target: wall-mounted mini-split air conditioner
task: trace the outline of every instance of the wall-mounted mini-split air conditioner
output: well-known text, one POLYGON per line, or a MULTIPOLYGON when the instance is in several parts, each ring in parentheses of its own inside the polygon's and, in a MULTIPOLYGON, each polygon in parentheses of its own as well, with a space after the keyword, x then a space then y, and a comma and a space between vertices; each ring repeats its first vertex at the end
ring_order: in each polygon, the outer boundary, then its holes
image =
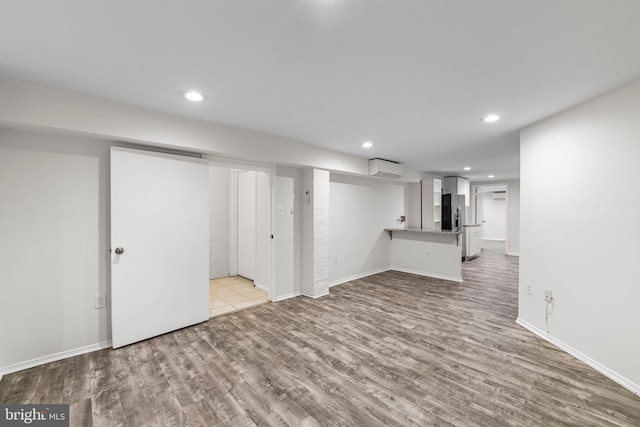
POLYGON ((377 158, 369 159, 369 174, 373 176, 391 178, 398 178, 402 176, 403 172, 403 168, 402 164, 395 162, 377 158))
POLYGON ((491 198, 494 200, 506 200, 506 192, 504 191, 499 191, 491 193, 491 198))

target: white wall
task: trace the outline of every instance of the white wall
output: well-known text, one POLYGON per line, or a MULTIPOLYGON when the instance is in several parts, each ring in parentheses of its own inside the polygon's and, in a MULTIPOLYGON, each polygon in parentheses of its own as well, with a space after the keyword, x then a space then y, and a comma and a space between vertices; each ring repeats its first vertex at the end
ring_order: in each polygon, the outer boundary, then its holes
POLYGON ((405 213, 405 185, 391 182, 336 174, 331 174, 330 190, 329 253, 329 282, 335 284, 372 272, 388 269, 390 265, 390 238, 383 228, 396 227, 396 220, 405 213))
POLYGON ((108 344, 108 309, 94 310, 94 294, 108 294, 108 185, 109 149, 106 143, 20 132, 0 129, 0 257, 0 336, 2 340, 0 355, 0 375, 10 365, 88 346, 94 349, 108 344))
MULTIPOLYGON (((130 142, 265 163, 299 165, 364 175, 368 175, 368 159, 328 150, 294 140, 239 128, 190 119, 94 97, 76 94, 0 78, 0 122, 3 126, 39 128, 54 132, 65 131, 130 142)), ((420 174, 405 165, 402 180, 418 182, 420 174)))
POLYGON ((393 270, 458 282, 463 282, 461 268, 462 246, 457 244, 456 235, 412 233, 399 231, 401 232, 393 232, 393 239, 390 243, 391 252, 390 261, 393 270))
POLYGON ((420 182, 416 183, 410 183, 405 188, 405 196, 404 194, 405 206, 404 210, 406 217, 406 227, 414 229, 421 229, 422 225, 422 186, 420 182))
POLYGON ((277 300, 284 297, 299 295, 299 292, 295 292, 295 274, 294 259, 295 247, 294 218, 296 213, 294 209, 294 178, 285 176, 277 176, 276 181, 276 197, 275 201, 276 221, 275 239, 276 243, 277 268, 276 275, 276 292, 272 299, 277 300))
MULTIPOLYGON (((277 224, 276 235, 278 276, 281 268, 288 270, 282 285, 279 281, 276 286, 277 294, 273 299, 281 299, 301 294, 302 274, 302 218, 304 193, 302 179, 302 170, 297 168, 282 166, 277 166, 277 172, 278 179, 283 178, 293 181, 286 181, 282 188, 287 193, 277 192, 276 206, 282 205, 284 210, 290 201, 289 184, 293 184, 293 205, 294 213, 291 219, 284 211, 282 216, 277 217, 277 224), (291 253, 288 236, 283 240, 280 235, 293 232, 293 248, 291 253), (288 269, 292 269, 292 278, 289 277, 288 269), (289 224, 292 218, 293 224, 289 224)), ((278 191, 282 186, 278 185, 278 191)))
POLYGON ((484 238, 492 240, 500 240, 504 241, 506 238, 506 199, 493 199, 493 193, 486 192, 479 195, 480 200, 478 202, 478 208, 480 207, 480 203, 482 203, 482 214, 484 238))
POLYGON ((230 262, 230 236, 229 232, 230 222, 230 203, 231 197, 230 190, 231 186, 230 181, 230 169, 216 166, 210 166, 209 184, 210 228, 210 279, 229 276, 230 272, 229 268, 230 262))
POLYGON ((549 320, 550 338, 640 394, 640 291, 637 264, 640 228, 636 226, 634 214, 640 210, 640 193, 637 189, 638 165, 640 158, 640 79, 527 128, 521 132, 521 242, 519 312, 519 320, 545 336, 543 289, 552 289, 555 301, 554 311, 549 320), (533 282, 533 296, 526 293, 528 281, 533 282))
POLYGON ((330 174, 327 170, 312 169, 303 171, 303 180, 304 192, 310 194, 305 200, 303 206, 303 224, 302 291, 303 295, 315 298, 325 295, 329 292, 329 243, 330 227, 329 222, 330 208, 330 174))
POLYGON ((506 253, 509 255, 520 255, 520 220, 521 216, 520 203, 520 180, 510 180, 506 181, 508 186, 507 205, 507 244, 506 253))
POLYGON ((302 242, 301 273, 301 293, 308 296, 313 295, 314 291, 313 282, 314 284, 314 272, 313 268, 314 262, 314 234, 313 223, 314 213, 312 201, 313 180, 313 169, 302 169, 302 181, 303 204, 301 213, 302 219, 302 242))
MULTIPOLYGON (((98 234, 100 242, 99 251, 108 250, 108 244, 102 245, 102 235, 106 236, 107 189, 103 189, 103 179, 108 172, 108 162, 104 163, 102 156, 109 145, 98 140, 121 141, 120 146, 130 143, 143 144, 159 151, 171 149, 231 158, 313 167, 364 175, 368 174, 368 159, 326 150, 296 141, 242 129, 174 116, 164 113, 83 95, 79 95, 0 78, 0 122, 3 128, 30 129, 44 134, 30 134, 21 139, 41 141, 34 151, 42 150, 48 152, 57 150, 56 145, 47 141, 58 141, 67 146, 71 140, 75 141, 63 161, 56 157, 55 161, 70 165, 57 170, 59 181, 47 184, 54 187, 50 194, 60 195, 63 200, 79 197, 71 203, 84 203, 89 196, 72 189, 69 180, 76 176, 76 167, 84 157, 97 157, 98 191, 90 194, 98 205, 97 218, 83 234, 86 239, 98 234)), ((23 342, 24 354, 18 349, 5 359, 0 358, 0 366, 8 360, 24 362, 26 357, 50 356, 57 351, 75 351, 79 342, 91 346, 102 345, 108 337, 106 321, 96 326, 93 318, 107 318, 106 310, 93 311, 94 281, 104 288, 108 282, 108 273, 99 265, 95 278, 83 280, 83 284, 91 289, 90 311, 85 322, 78 321, 74 313, 85 313, 85 297, 90 294, 76 293, 63 304, 53 305, 41 312, 50 314, 49 325, 59 325, 58 319, 71 318, 72 326, 49 330, 51 334, 39 347, 23 342), (60 342, 55 340, 60 333, 67 334, 71 337, 60 342), (79 333, 68 332, 82 329, 79 333)), ((2 174, 3 191, 10 191, 13 179, 23 180, 23 186, 31 183, 27 173, 15 177, 9 176, 9 169, 2 174)), ((32 315, 41 305, 18 299, 15 308, 32 315)), ((48 215, 32 215, 33 228, 47 227, 48 215)), ((418 173, 407 168, 402 180, 416 182, 421 178, 418 173)), ((13 257, 5 257, 2 263, 12 262, 16 265, 24 265, 26 261, 14 252, 13 257)), ((32 270, 46 269, 49 258, 42 256, 43 262, 29 263, 32 270)), ((302 274, 302 262, 294 261, 294 267, 302 274)), ((295 217, 295 230, 302 230, 300 219, 295 217)), ((294 187, 297 194, 304 194, 296 180, 294 187)), ((58 242, 69 241, 79 233, 73 233, 58 242)), ((5 134, 28 135, 20 132, 1 131, 5 134)), ((296 238, 296 247, 302 248, 302 239, 296 238)), ((2 271, 1 281, 12 276, 2 271)), ((93 269, 93 263, 83 262, 87 269, 93 269)), ((61 284, 56 282, 50 288, 59 290, 61 284)), ((84 257, 92 256, 92 251, 83 252, 84 257)), ((87 186, 94 181, 82 178, 87 186)), ((48 238, 42 240, 51 246, 52 241, 48 238)), ((32 193, 27 191, 24 197, 31 198, 32 193)), ((19 145, 29 151, 29 144, 19 145)), ((11 162, 5 155, 2 162, 11 162)), ((92 211, 85 209, 85 213, 93 215, 92 211)), ((98 252, 103 264, 102 252, 98 252)), ((60 277, 72 277, 61 273, 60 277)), ((73 225, 80 227, 81 221, 73 225)), ((34 172, 33 177, 41 176, 34 172)))

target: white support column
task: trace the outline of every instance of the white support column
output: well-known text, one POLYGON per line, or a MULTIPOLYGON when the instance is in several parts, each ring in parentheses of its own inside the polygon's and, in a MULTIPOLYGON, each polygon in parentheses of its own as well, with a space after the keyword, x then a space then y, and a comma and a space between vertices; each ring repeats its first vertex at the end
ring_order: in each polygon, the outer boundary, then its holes
POLYGON ((303 278, 302 291, 303 295, 315 298, 328 293, 329 263, 329 180, 330 172, 323 170, 314 169, 305 171, 304 183, 303 236, 303 278))

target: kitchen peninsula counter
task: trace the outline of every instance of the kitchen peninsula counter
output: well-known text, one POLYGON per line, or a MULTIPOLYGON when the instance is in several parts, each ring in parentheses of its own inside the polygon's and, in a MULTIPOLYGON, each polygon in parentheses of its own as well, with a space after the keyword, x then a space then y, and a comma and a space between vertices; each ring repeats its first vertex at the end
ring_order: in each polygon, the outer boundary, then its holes
POLYGON ((421 233, 430 234, 437 234, 450 235, 459 236, 463 232, 459 231, 426 230, 413 228, 385 228, 384 230, 389 233, 390 237, 393 238, 393 233, 396 232, 421 233))
POLYGON ((389 235, 391 248, 391 269, 404 272, 443 279, 462 283, 461 269, 462 259, 462 249, 460 239, 462 232, 458 231, 424 230, 420 229, 384 228, 389 235))

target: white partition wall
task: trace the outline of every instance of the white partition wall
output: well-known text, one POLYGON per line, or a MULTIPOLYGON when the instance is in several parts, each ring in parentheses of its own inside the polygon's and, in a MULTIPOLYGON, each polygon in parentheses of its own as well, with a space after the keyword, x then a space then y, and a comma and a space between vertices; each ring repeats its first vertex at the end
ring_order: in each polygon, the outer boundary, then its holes
POLYGON ((302 289, 303 295, 315 298, 325 295, 329 292, 329 219, 330 194, 329 171, 315 169, 305 170, 303 179, 304 193, 303 222, 304 226, 303 230, 302 289))
POLYGON ((302 278, 303 238, 303 203, 304 199, 303 182, 303 169, 285 166, 277 166, 276 189, 274 205, 272 212, 275 220, 275 236, 277 264, 275 282, 277 282, 276 289, 276 294, 272 296, 272 300, 280 300, 301 295, 302 278), (293 211, 292 215, 287 215, 287 208, 290 204, 293 211), (282 215, 278 214, 282 206, 282 215), (281 282, 278 277, 283 278, 281 282))
POLYGON ((109 266, 107 213, 109 148, 107 143, 75 138, 0 129, 0 235, 3 242, 0 246, 0 286, 2 293, 0 300, 0 375, 59 359, 109 346, 108 323, 108 307, 95 309, 95 295, 106 297, 109 287, 107 270, 109 266))
MULTIPOLYGON (((406 214, 405 192, 407 185, 374 179, 332 174, 330 183, 331 199, 329 211, 329 280, 332 285, 388 269, 390 265, 390 247, 389 236, 383 229, 396 226, 399 217, 406 214)), ((408 193, 418 197, 418 204, 420 195, 417 191, 408 193)))
POLYGON ((637 163, 640 158, 640 122, 639 118, 640 79, 535 124, 521 132, 521 247, 519 301, 519 322, 570 352, 640 395, 640 322, 638 272, 636 247, 640 237, 640 228, 634 225, 634 216, 640 209, 640 193, 637 189, 637 163), (545 320, 544 289, 552 290, 554 301, 553 313, 548 318, 548 334, 545 320))
POLYGON ((276 180, 276 226, 275 235, 277 251, 277 260, 276 287, 277 293, 273 299, 282 299, 300 294, 295 289, 294 244, 294 179, 291 177, 278 176, 276 180))

